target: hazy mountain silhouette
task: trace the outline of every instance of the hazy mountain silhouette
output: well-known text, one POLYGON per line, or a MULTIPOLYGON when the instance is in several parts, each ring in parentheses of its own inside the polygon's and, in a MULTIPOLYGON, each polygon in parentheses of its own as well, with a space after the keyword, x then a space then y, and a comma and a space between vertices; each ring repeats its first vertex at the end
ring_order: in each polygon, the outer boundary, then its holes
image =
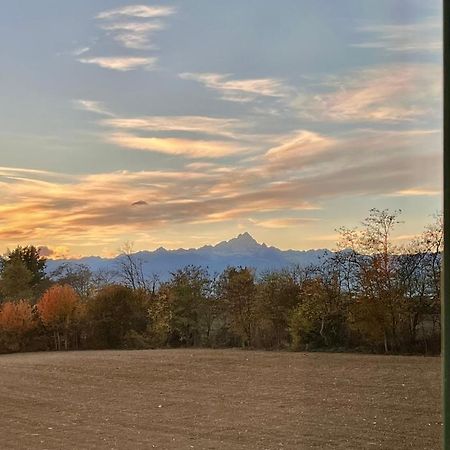
MULTIPOLYGON (((319 263, 321 259, 325 258, 332 253, 327 249, 309 250, 305 251, 291 250, 284 251, 272 246, 268 246, 264 243, 258 243, 249 233, 245 232, 227 241, 222 241, 215 245, 206 245, 197 249, 187 249, 167 250, 161 247, 153 251, 140 251, 133 254, 134 259, 142 261, 143 270, 146 275, 158 274, 162 280, 167 279, 172 272, 187 265, 196 265, 207 267, 211 273, 221 272, 228 266, 246 266, 255 268, 260 273, 266 270, 286 268, 296 265, 304 267, 312 263, 319 263)), ((113 258, 85 257, 78 259, 56 260, 49 260, 47 264, 49 273, 63 263, 74 264, 84 264, 94 271, 99 270, 116 270, 124 255, 119 255, 113 258)))

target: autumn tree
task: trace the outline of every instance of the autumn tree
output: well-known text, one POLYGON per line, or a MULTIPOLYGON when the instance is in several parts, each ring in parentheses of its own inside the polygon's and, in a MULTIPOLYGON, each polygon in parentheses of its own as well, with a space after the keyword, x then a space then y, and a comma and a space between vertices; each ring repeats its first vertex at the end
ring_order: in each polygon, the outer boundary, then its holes
POLYGON ((3 303, 0 309, 0 347, 2 346, 9 351, 18 351, 23 350, 24 347, 31 331, 36 328, 37 323, 33 313, 32 307, 29 302, 23 300, 12 302, 11 301, 3 303))
POLYGON ((436 215, 434 223, 427 226, 421 235, 409 243, 404 252, 399 258, 401 265, 401 271, 399 275, 404 285, 405 299, 405 312, 406 318, 404 326, 409 348, 415 350, 417 345, 423 346, 423 350, 426 354, 430 348, 434 352, 439 351, 440 315, 441 262, 443 247, 443 226, 442 215, 436 215))
POLYGON ((148 316, 148 336, 152 345, 159 346, 165 346, 169 344, 173 338, 173 332, 172 328, 173 324, 173 314, 171 302, 172 297, 170 287, 167 283, 163 283, 152 297, 148 305, 147 318, 148 316))
MULTIPOLYGON (((369 215, 362 223, 362 229, 341 229, 340 257, 344 259, 351 273, 348 286, 355 301, 351 313, 351 321, 355 329, 368 337, 373 342, 377 336, 382 336, 382 344, 386 352, 399 349, 399 331, 403 305, 404 293, 399 276, 399 254, 400 250, 394 243, 392 236, 395 226, 399 223, 398 219, 401 211, 395 211, 371 209, 369 215)), ((377 338, 375 344, 379 343, 377 338)))
POLYGON ((299 301, 300 288, 293 272, 285 270, 286 271, 275 272, 275 271, 264 273, 257 284, 257 289, 255 310, 257 327, 256 338, 261 346, 267 348, 280 348, 288 346, 290 340, 289 329, 289 319, 292 311, 299 301))
POLYGON ((256 306, 256 288, 254 271, 246 267, 228 267, 220 276, 218 282, 218 298, 223 302, 225 311, 229 319, 231 331, 237 336, 242 346, 247 347, 253 345, 255 332, 256 306))
POLYGON ((71 336, 76 346, 77 340, 77 329, 83 316, 83 309, 79 297, 73 288, 67 285, 55 285, 46 291, 37 304, 37 308, 40 317, 45 327, 53 332, 55 350, 61 350, 63 345, 65 350, 69 350, 70 345, 71 336))

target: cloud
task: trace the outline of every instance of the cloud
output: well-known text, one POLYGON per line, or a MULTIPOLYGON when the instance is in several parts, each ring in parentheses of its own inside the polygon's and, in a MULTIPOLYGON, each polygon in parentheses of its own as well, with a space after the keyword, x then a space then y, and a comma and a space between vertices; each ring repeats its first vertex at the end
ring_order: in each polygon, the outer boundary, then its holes
MULTIPOLYGON (((359 196, 366 199, 374 196, 431 194, 439 190, 441 181, 436 175, 442 170, 441 133, 428 130, 396 131, 357 129, 333 137, 304 129, 280 137, 280 142, 258 155, 247 165, 214 164, 198 162, 189 163, 188 170, 169 171, 165 170, 125 171, 79 175, 68 175, 31 169, 9 168, 0 169, 0 183, 2 190, 2 202, 0 206, 0 242, 8 245, 32 243, 37 240, 71 248, 79 245, 108 247, 136 235, 143 236, 154 235, 170 228, 183 225, 217 223, 253 218, 264 213, 264 219, 256 219, 256 225, 269 229, 298 226, 312 222, 309 218, 286 217, 287 211, 311 211, 334 199, 359 196)), ((233 147, 214 149, 215 141, 193 141, 175 138, 148 140, 134 136, 124 135, 129 141, 122 144, 191 157, 208 157, 212 154, 221 154, 236 149, 234 142, 226 142, 233 147)))
POLYGON ((428 196, 442 196, 443 194, 442 190, 435 189, 417 188, 412 188, 408 189, 405 189, 389 194, 389 196, 393 196, 397 197, 399 196, 403 197, 428 196))
POLYGON ((155 47, 150 42, 151 38, 155 32, 163 29, 164 25, 160 22, 153 21, 151 22, 123 22, 102 24, 101 28, 112 33, 114 39, 126 48, 137 49, 150 49, 155 47))
POLYGON ((139 200, 134 202, 130 205, 135 206, 145 206, 149 204, 145 201, 143 200, 139 200))
POLYGON ((379 24, 362 26, 357 28, 357 31, 367 36, 369 40, 351 44, 352 47, 356 47, 368 49, 381 49, 388 52, 395 53, 442 53, 442 21, 433 19, 418 23, 408 24, 379 24))
POLYGON ((254 141, 254 137, 243 133, 248 126, 244 121, 230 118, 218 118, 202 116, 163 116, 119 117, 108 110, 99 102, 90 100, 78 100, 74 102, 75 106, 84 110, 111 117, 101 120, 99 124, 108 128, 102 135, 104 140, 124 148, 176 155, 191 158, 217 158, 245 152, 254 147, 254 142, 243 145, 244 140, 254 141), (202 138, 194 137, 178 137, 180 133, 202 135, 202 138), (155 136, 154 133, 172 133, 176 136, 155 136), (207 139, 212 136, 220 139, 207 139), (148 136, 149 132, 154 135, 148 136))
POLYGON ((118 129, 149 131, 180 131, 222 136, 233 138, 237 137, 237 130, 244 128, 247 126, 243 121, 231 118, 217 118, 201 116, 141 116, 143 117, 106 119, 101 122, 102 125, 118 129))
POLYGON ((268 150, 265 154, 265 161, 267 166, 271 171, 283 169, 284 170, 292 169, 297 171, 305 168, 306 165, 312 161, 319 159, 324 152, 336 144, 336 140, 332 138, 313 132, 305 130, 300 130, 285 138, 282 144, 268 150))
POLYGON ((153 70, 156 64, 157 58, 153 57, 130 57, 125 56, 121 57, 104 57, 82 58, 78 59, 79 62, 86 64, 93 64, 98 66, 102 68, 120 71, 127 71, 134 70, 138 68, 144 68, 147 70, 153 70))
POLYGON ((306 224, 310 224, 319 221, 315 218, 305 218, 291 217, 289 218, 282 218, 274 219, 258 220, 250 219, 250 222, 256 226, 271 229, 278 229, 293 228, 301 226, 306 224))
POLYGON ((176 8, 171 6, 157 6, 135 5, 128 6, 106 11, 100 13, 95 17, 101 21, 99 26, 110 35, 117 42, 122 46, 126 48, 139 50, 156 49, 155 45, 151 42, 156 32, 165 28, 165 24, 160 19, 176 13, 176 8))
POLYGON ((90 47, 81 47, 74 50, 73 49, 72 55, 77 56, 79 56, 83 54, 88 52, 90 49, 90 47))
POLYGON ((40 255, 47 258, 51 257, 51 259, 63 259, 69 256, 69 250, 67 247, 63 246, 58 246, 54 248, 50 248, 50 247, 43 245, 45 246, 38 246, 38 251, 40 255))
POLYGON ((48 257, 52 255, 55 252, 47 246, 39 246, 38 249, 39 254, 44 257, 48 257))
MULTIPOLYGON (((100 21, 98 25, 106 34, 123 47, 135 50, 143 50, 154 49, 157 47, 151 42, 155 33, 165 28, 165 24, 160 19, 173 14, 176 12, 176 8, 171 6, 128 5, 128 6, 118 8, 101 12, 95 17, 100 21)), ((127 71, 139 69, 153 70, 156 66, 157 60, 157 56, 128 56, 96 56, 88 58, 78 58, 79 62, 87 64, 93 64, 103 68, 121 71, 127 71)), ((75 50, 73 54, 78 57, 90 50, 89 46, 75 50)))
POLYGON ((204 85, 208 88, 219 92, 223 100, 238 102, 248 102, 253 100, 260 96, 271 97, 286 97, 288 93, 287 89, 280 80, 272 78, 244 79, 236 80, 230 79, 231 74, 205 73, 186 73, 179 74, 180 78, 187 80, 191 80, 196 81, 204 85))
POLYGON ((315 93, 305 92, 297 97, 292 103, 292 107, 298 109, 300 117, 312 120, 344 122, 409 122, 432 117, 438 118, 440 111, 442 76, 442 69, 440 65, 434 64, 415 64, 400 63, 379 67, 359 69, 345 75, 329 77, 319 82, 315 93))
POLYGON ((158 6, 136 5, 130 5, 123 7, 114 9, 101 12, 95 17, 98 19, 114 19, 124 17, 147 18, 151 18, 167 16, 174 14, 176 12, 176 8, 172 6, 158 6))
POLYGON ((101 115, 110 116, 114 116, 114 114, 110 112, 105 108, 101 102, 89 100, 78 99, 73 101, 74 105, 79 109, 80 109, 97 114, 101 115))
POLYGON ((116 145, 130 149, 158 152, 173 155, 178 155, 193 158, 217 158, 241 152, 245 150, 243 147, 235 143, 224 141, 214 141, 174 138, 141 137, 127 133, 113 133, 106 136, 107 140, 116 145))

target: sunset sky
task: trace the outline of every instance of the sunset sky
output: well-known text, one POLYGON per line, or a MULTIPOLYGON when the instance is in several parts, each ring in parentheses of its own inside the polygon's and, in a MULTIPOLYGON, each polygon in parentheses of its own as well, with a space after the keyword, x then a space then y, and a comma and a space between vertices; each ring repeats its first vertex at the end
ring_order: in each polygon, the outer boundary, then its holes
POLYGON ((333 248, 336 227, 356 225, 372 207, 403 210, 399 239, 419 233, 441 207, 441 152, 442 15, 441 0, 191 0, 141 3, 111 0, 5 0, 0 18, 0 180, 1 186, 0 253, 19 244, 45 246, 50 257, 90 255, 114 256, 125 241, 134 242, 134 249, 196 247, 228 239, 246 230, 258 240, 283 249, 333 248))

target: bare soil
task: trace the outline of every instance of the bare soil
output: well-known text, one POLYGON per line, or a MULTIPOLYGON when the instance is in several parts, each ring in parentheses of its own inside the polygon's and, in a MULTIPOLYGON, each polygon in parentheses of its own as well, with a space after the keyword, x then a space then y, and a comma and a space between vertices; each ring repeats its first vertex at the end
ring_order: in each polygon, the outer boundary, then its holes
POLYGON ((309 449, 439 449, 442 429, 440 406, 440 358, 315 353, 259 352, 236 350, 181 350, 55 352, 0 355, 0 446, 3 450, 18 449, 309 449))

